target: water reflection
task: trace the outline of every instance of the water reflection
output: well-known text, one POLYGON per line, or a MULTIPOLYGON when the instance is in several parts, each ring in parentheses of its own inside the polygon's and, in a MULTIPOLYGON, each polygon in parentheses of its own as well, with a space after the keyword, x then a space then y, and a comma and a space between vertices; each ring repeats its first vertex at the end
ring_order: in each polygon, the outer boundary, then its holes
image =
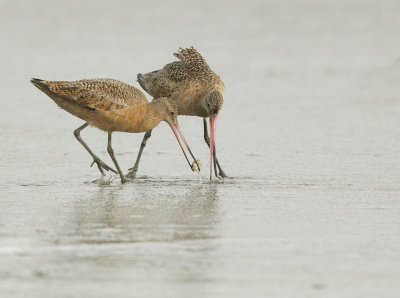
POLYGON ((83 197, 76 200, 67 225, 68 235, 68 242, 77 243, 127 243, 132 242, 188 240, 214 238, 218 233, 218 224, 220 220, 219 210, 218 185, 206 184, 191 185, 184 183, 159 183, 154 187, 149 186, 153 182, 133 184, 128 188, 120 187, 99 187, 97 192, 88 197, 83 197))

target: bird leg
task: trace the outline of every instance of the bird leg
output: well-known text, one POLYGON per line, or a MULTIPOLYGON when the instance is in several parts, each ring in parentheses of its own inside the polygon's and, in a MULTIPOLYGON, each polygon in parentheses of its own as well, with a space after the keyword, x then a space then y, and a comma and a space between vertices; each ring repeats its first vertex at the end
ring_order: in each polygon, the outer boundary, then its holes
MULTIPOLYGON (((210 146, 210 138, 208 132, 207 123, 206 119, 203 118, 204 130, 204 139, 209 148, 210 146)), ((228 177, 227 176, 222 169, 215 154, 214 158, 215 163, 216 162, 219 172, 218 176, 219 175, 222 178, 228 177)), ((215 148, 215 143, 214 146, 215 148)), ((215 153, 215 150, 214 151, 215 153)))
POLYGON ((121 178, 121 182, 124 183, 126 182, 126 180, 123 174, 115 157, 113 149, 111 145, 111 139, 112 133, 110 132, 108 132, 108 141, 107 150, 110 156, 113 161, 114 165, 115 165, 121 178))
POLYGON ((136 174, 138 170, 139 164, 141 157, 143 151, 146 145, 147 141, 151 136, 152 130, 149 130, 148 132, 147 130, 143 138, 138 155, 135 163, 133 167, 129 169, 129 173, 126 176, 126 177, 131 178, 135 178, 136 174))
POLYGON ((74 134, 76 138, 88 152, 92 157, 93 158, 93 162, 91 165, 92 167, 95 162, 97 165, 99 170, 104 177, 105 175, 103 169, 109 171, 109 170, 115 173, 117 173, 118 172, 106 164, 98 157, 94 154, 88 146, 83 140, 80 136, 80 132, 89 125, 87 122, 81 126, 74 131, 74 134))

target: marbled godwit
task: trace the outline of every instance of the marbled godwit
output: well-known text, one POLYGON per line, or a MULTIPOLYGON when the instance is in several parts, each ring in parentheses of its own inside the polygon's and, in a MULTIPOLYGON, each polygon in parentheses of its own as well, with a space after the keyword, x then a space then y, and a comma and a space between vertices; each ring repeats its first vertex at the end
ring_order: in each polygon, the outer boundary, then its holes
MULTIPOLYGON (((216 157, 215 142, 215 138, 216 120, 223 103, 224 84, 218 75, 214 73, 200 54, 193 47, 184 49, 180 48, 179 52, 173 55, 181 60, 166 64, 162 69, 144 74, 137 74, 138 81, 143 88, 154 98, 167 97, 175 101, 178 106, 178 115, 198 116, 203 118, 204 132, 204 137, 205 141, 210 148, 210 180, 214 161, 215 176, 226 177, 216 157), (208 116, 210 120, 210 139, 208 132, 206 119, 208 116), (217 174, 216 163, 219 170, 219 174, 217 174)), ((147 140, 151 135, 151 130, 145 134, 136 163, 129 174, 134 176, 137 170, 142 152, 147 140)))
POLYGON ((114 131, 136 133, 141 132, 150 131, 162 121, 166 121, 170 126, 176 137, 189 164, 191 165, 186 155, 179 138, 178 133, 190 152, 190 150, 183 136, 180 131, 177 120, 178 109, 175 102, 167 98, 160 98, 149 103, 144 95, 139 89, 116 80, 108 79, 97 79, 74 81, 46 81, 38 79, 31 79, 32 84, 37 87, 51 98, 62 108, 72 114, 86 121, 87 122, 74 131, 74 135, 94 159, 93 163, 96 163, 102 175, 104 175, 103 169, 117 172, 106 164, 92 152, 80 136, 80 132, 90 124, 108 132, 108 143, 107 150, 121 178, 123 184, 126 180, 122 172, 116 159, 111 144, 111 136, 114 131))

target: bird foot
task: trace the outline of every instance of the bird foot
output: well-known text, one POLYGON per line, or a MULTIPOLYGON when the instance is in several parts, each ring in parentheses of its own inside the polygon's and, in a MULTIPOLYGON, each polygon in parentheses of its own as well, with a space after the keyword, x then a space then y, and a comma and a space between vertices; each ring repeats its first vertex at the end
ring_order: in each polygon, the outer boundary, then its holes
POLYGON ((132 179, 136 178, 137 168, 136 170, 133 166, 133 168, 130 168, 128 174, 125 175, 126 178, 132 179))
POLYGON ((94 159, 91 165, 89 166, 91 167, 96 163, 99 170, 104 177, 105 175, 103 169, 107 171, 111 171, 117 174, 118 174, 118 172, 106 164, 101 160, 98 158, 94 158, 94 159))
POLYGON ((121 176, 121 183, 123 184, 127 182, 126 177, 127 176, 121 176))
POLYGON ((220 170, 218 176, 221 180, 222 179, 228 177, 222 170, 220 170))

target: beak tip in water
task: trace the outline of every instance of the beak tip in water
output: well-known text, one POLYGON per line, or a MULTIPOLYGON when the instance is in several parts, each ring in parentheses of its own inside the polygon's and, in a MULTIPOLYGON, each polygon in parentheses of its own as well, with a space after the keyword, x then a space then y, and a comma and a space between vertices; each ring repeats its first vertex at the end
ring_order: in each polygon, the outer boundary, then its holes
POLYGON ((192 164, 192 165, 191 167, 193 172, 200 172, 200 164, 199 160, 195 160, 192 164))
POLYGON ((177 139, 178 142, 187 161, 192 171, 200 171, 200 166, 197 159, 194 156, 183 135, 181 131, 180 130, 178 123, 174 123, 176 124, 170 124, 170 126, 177 139), (180 138, 181 138, 185 146, 189 152, 189 153, 192 157, 194 161, 192 164, 190 163, 185 151, 181 143, 180 138))
POLYGON ((215 115, 210 115, 209 119, 210 123, 210 180, 212 180, 212 170, 214 164, 214 169, 216 177, 217 177, 216 160, 215 140, 215 136, 216 122, 217 115, 213 114, 215 115))

